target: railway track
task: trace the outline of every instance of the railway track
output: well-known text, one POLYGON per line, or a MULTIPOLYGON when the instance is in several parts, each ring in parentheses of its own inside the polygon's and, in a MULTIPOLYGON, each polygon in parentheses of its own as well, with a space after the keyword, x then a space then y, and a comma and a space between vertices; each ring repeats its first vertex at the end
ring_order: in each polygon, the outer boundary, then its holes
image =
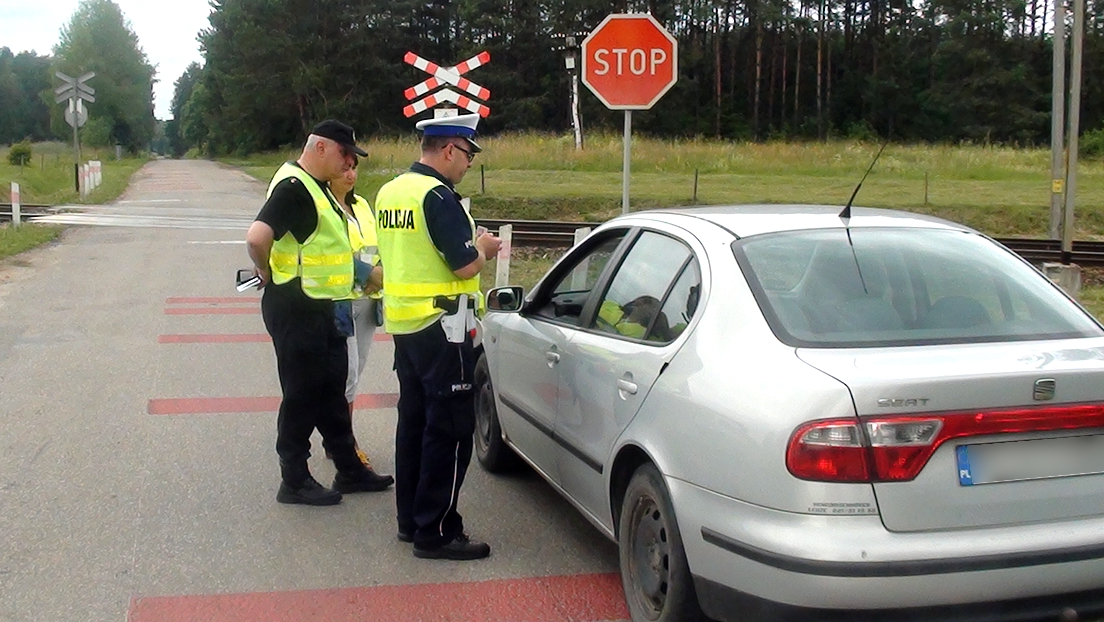
MULTIPOLYGON (((20 214, 22 220, 31 217, 45 215, 49 213, 52 206, 36 204, 21 204, 20 214)), ((0 203, 0 222, 10 222, 12 219, 12 203, 0 203)))
MULTIPOLYGON (((476 224, 496 233, 501 226, 509 224, 513 226, 513 244, 519 246, 543 246, 568 248, 574 244, 575 230, 586 227, 593 229, 602 223, 583 222, 488 219, 476 219, 476 224)), ((995 239, 1024 258, 1035 263, 1062 261, 1061 241, 1042 239, 1006 238, 995 239)), ((1070 261, 1085 267, 1104 267, 1104 241, 1074 241, 1070 261)), ((34 204, 21 205, 21 214, 23 219, 51 213, 51 206, 34 204)), ((0 203, 0 222, 8 222, 12 219, 11 204, 0 203)))
MULTIPOLYGON (((584 227, 594 228, 601 223, 576 222, 534 221, 530 220, 516 221, 489 219, 477 219, 476 223, 496 232, 501 225, 513 224, 513 244, 520 246, 542 246, 569 247, 574 243, 574 230, 584 227)), ((1014 238, 994 238, 999 242, 1029 261, 1036 262, 1057 262, 1062 260, 1061 242, 1057 240, 1014 238)), ((1104 242, 1092 241, 1074 241, 1070 261, 1088 267, 1104 267, 1104 242)))

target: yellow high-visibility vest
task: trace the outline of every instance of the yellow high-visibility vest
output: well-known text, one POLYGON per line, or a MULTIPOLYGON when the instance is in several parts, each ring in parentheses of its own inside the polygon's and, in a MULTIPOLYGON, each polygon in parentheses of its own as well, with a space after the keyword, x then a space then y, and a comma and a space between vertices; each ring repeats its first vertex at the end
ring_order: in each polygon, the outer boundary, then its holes
MULTIPOLYGON (((434 177, 408 171, 384 185, 376 197, 376 219, 378 246, 384 270, 384 293, 385 331, 392 334, 410 334, 426 328, 438 319, 443 311, 432 304, 435 296, 454 296, 465 293, 477 298, 479 294, 479 276, 463 280, 455 275, 440 252, 434 245, 426 224, 423 206, 427 194, 443 183, 434 177)), ((469 213, 466 217, 471 225, 474 240, 475 225, 469 213)))
POLYGON ((268 191, 269 197, 277 184, 287 178, 297 178, 311 194, 318 216, 318 222, 314 231, 301 245, 289 231, 274 243, 270 253, 269 262, 273 283, 284 284, 299 277, 301 288, 307 296, 317 299, 339 299, 348 297, 352 290, 353 278, 352 250, 345 218, 335 210, 336 201, 326 188, 322 188, 314 178, 301 168, 291 163, 285 163, 277 172, 271 181, 268 191))
MULTIPOLYGON (((348 221, 349 238, 354 255, 366 263, 375 266, 380 264, 378 249, 375 218, 368 201, 355 193, 350 207, 353 213, 353 218, 348 221)), ((351 299, 364 298, 365 294, 354 288, 350 296, 351 299)), ((366 295, 370 298, 377 299, 382 299, 382 291, 377 291, 366 295)))

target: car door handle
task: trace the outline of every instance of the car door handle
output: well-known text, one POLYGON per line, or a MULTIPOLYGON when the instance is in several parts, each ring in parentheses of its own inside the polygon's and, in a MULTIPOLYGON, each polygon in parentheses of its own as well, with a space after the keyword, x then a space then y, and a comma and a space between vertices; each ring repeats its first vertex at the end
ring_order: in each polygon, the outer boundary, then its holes
POLYGON ((548 362, 550 368, 556 364, 560 361, 560 355, 557 353, 549 350, 546 354, 546 358, 548 362))
POLYGON ((632 394, 636 394, 638 390, 638 385, 635 383, 628 380, 622 379, 618 379, 617 382, 618 389, 627 393, 632 394))

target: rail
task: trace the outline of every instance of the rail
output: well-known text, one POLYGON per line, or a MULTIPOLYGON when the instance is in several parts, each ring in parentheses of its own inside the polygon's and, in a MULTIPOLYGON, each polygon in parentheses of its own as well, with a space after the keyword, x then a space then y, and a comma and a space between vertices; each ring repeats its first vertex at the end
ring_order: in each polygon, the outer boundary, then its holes
MULTIPOLYGON (((517 246, 543 246, 568 248, 574 244, 575 230, 585 227, 594 228, 602 224, 594 222, 542 221, 532 220, 476 219, 476 224, 496 232, 503 225, 513 225, 513 244, 517 246)), ((1028 261, 1035 262, 1059 262, 1062 257, 1061 242, 1057 240, 1016 238, 994 238, 999 242, 1028 261)), ((1074 241, 1070 261, 1086 267, 1104 267, 1104 241, 1074 241)), ((21 218, 28 218, 49 214, 53 206, 36 204, 21 204, 21 218)), ((11 203, 0 203, 0 222, 10 221, 12 217, 11 203)))

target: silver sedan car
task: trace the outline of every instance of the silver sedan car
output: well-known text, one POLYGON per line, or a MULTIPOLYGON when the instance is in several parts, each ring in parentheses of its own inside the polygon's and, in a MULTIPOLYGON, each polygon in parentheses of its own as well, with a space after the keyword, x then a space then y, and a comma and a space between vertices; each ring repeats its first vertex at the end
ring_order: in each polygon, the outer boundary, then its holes
POLYGON ((738 206, 640 212, 610 220, 565 255, 531 292, 505 287, 489 292, 478 373, 476 456, 493 473, 527 462, 603 533, 618 543, 625 596, 633 619, 683 622, 708 617, 721 620, 1012 619, 1084 615, 1104 609, 1104 328, 1027 262, 980 233, 947 221, 894 211, 859 209, 843 219, 837 206, 738 206))

